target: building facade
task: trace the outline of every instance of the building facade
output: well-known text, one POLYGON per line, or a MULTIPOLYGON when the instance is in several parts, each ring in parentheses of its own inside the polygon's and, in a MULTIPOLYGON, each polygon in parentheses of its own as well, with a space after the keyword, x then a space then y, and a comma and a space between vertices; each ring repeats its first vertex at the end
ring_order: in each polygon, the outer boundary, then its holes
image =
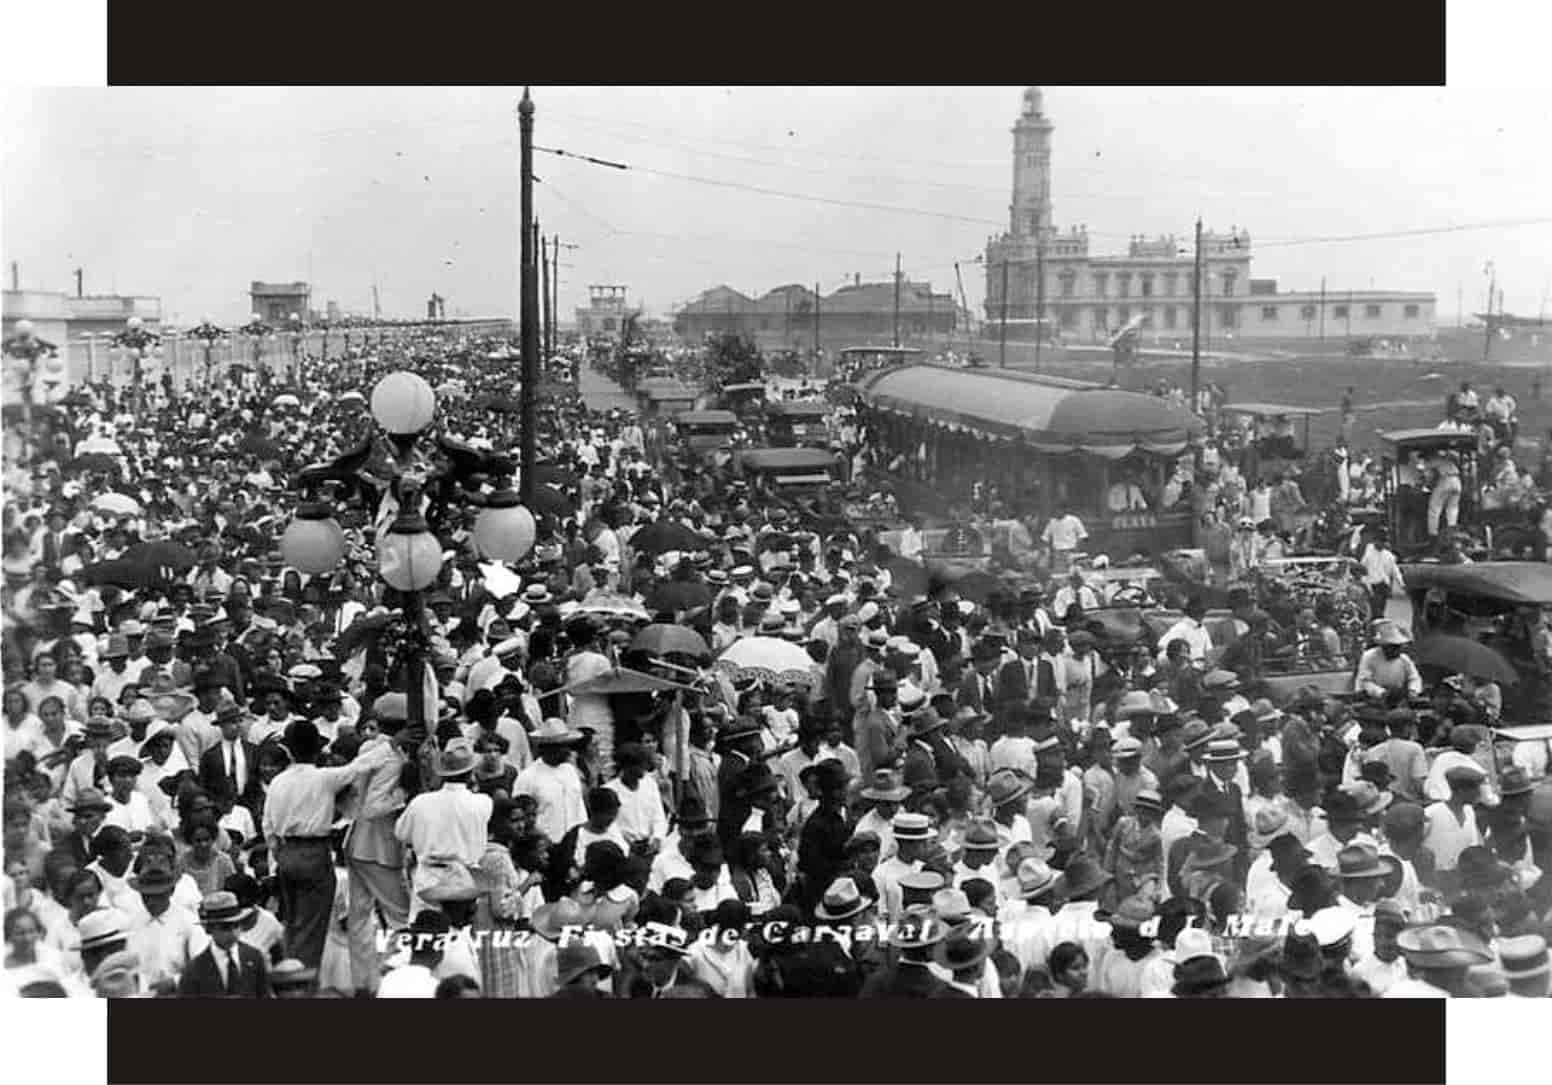
MULTIPOLYGON (((674 314, 674 331, 693 343, 710 333, 729 332, 747 336, 763 349, 811 350, 816 342, 827 351, 849 346, 892 344, 896 325, 896 289, 894 281, 864 283, 858 275, 853 282, 823 296, 803 284, 785 284, 752 298, 724 284, 708 290, 674 314)), ((902 279, 899 288, 898 321, 901 344, 914 344, 952 334, 961 321, 951 294, 934 292, 930 283, 902 279)))
POLYGON ((251 312, 270 325, 277 326, 286 324, 293 313, 305 320, 311 320, 311 285, 305 282, 271 283, 252 281, 250 288, 251 312))
POLYGON ((15 325, 21 320, 29 320, 37 337, 54 345, 66 363, 64 386, 81 383, 102 373, 112 336, 125 330, 129 319, 138 315, 148 330, 161 332, 162 302, 157 297, 118 295, 71 295, 61 292, 15 289, 3 291, 0 307, 0 337, 7 340, 15 334, 15 325))
POLYGON ((1124 254, 1092 253, 1086 225, 1059 231, 1053 223, 1051 174, 1054 125, 1044 111, 1041 89, 1026 88, 1021 111, 1012 130, 1014 146, 1013 181, 1008 232, 988 240, 985 252, 987 335, 999 334, 1005 320, 1009 339, 1031 339, 1042 326, 1047 336, 1068 343, 1104 342, 1129 327, 1136 327, 1145 343, 1189 340, 1193 330, 1193 309, 1199 297, 1204 342, 1219 343, 1240 339, 1275 339, 1319 334, 1352 335, 1431 336, 1435 329, 1435 295, 1379 290, 1276 294, 1275 284, 1252 293, 1250 233, 1235 226, 1226 231, 1202 231, 1200 290, 1194 289, 1194 237, 1133 235, 1124 254))
POLYGON ((585 307, 579 307, 575 310, 577 330, 583 337, 598 336, 618 336, 631 312, 628 306, 628 289, 625 285, 589 285, 589 304, 585 307))

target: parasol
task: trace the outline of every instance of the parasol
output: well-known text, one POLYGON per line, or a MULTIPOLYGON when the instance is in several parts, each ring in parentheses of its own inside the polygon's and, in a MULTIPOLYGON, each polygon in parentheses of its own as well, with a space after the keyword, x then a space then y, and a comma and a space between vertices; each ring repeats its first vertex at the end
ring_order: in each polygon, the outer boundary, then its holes
POLYGON ((521 410, 521 405, 519 400, 513 396, 487 393, 476 398, 472 404, 476 409, 493 411, 497 413, 518 414, 521 410))
POLYGON ((548 484, 563 489, 573 488, 579 485, 579 479, 574 472, 555 464, 540 464, 535 467, 534 477, 537 483, 548 484))
POLYGON ((1430 666, 1471 677, 1491 680, 1503 684, 1515 684, 1518 680, 1518 674, 1510 663, 1496 650, 1482 643, 1466 637, 1450 635, 1436 635, 1419 642, 1410 653, 1416 664, 1430 666))
POLYGON ((690 551, 701 550, 707 548, 707 540, 696 531, 681 523, 670 520, 659 520, 637 531, 630 539, 630 547, 634 550, 650 554, 660 554, 671 550, 690 551))
POLYGON ((271 407, 286 408, 296 408, 300 406, 300 400, 296 395, 289 393, 285 393, 275 397, 271 402, 271 407))
POLYGON ((738 640, 722 653, 715 663, 717 667, 732 674, 735 679, 754 678, 782 684, 812 685, 815 681, 814 662, 803 648, 789 641, 765 636, 755 636, 738 640))
POLYGON ((679 689, 695 691, 692 687, 686 686, 642 672, 626 668, 618 668, 585 680, 574 686, 541 694, 541 699, 563 692, 581 696, 605 696, 679 689))
POLYGON ((357 391, 349 391, 337 397, 336 403, 340 405, 353 404, 364 404, 366 400, 365 396, 361 393, 357 391))
POLYGON ((530 511, 539 515, 549 514, 559 517, 569 516, 574 510, 573 502, 567 495, 550 485, 537 485, 534 489, 533 497, 530 506, 530 511))
POLYGON ((139 503, 131 497, 125 494, 117 492, 108 492, 100 495, 92 500, 91 507, 95 510, 114 515, 140 515, 143 511, 139 503))
POLYGON ((613 618, 632 619, 647 621, 651 617, 643 605, 631 597, 616 593, 596 591, 590 593, 577 605, 576 611, 613 618))
POLYGON ((81 473, 102 472, 115 474, 122 472, 122 467, 114 457, 105 453, 96 452, 79 455, 67 465, 67 470, 81 473))
POLYGON ((78 444, 75 451, 79 454, 99 454, 114 457, 123 455, 123 450, 112 438, 101 436, 94 436, 78 444))
POLYGON ((712 651, 700 635, 688 627, 663 623, 657 623, 642 629, 631 642, 631 650, 646 652, 656 656, 679 654, 709 661, 712 651))
POLYGON ((125 550, 121 560, 160 570, 171 570, 173 575, 181 574, 195 567, 196 561, 195 553, 184 545, 164 539, 137 543, 125 550))

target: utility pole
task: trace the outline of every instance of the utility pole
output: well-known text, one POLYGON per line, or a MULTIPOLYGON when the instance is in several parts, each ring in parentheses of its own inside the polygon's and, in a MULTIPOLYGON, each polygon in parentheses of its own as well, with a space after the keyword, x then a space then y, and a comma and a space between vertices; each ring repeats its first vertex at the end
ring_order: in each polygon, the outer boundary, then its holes
POLYGON ((821 305, 820 284, 817 280, 814 285, 814 346, 816 367, 821 356, 820 344, 821 324, 820 318, 821 314, 821 305))
POLYGON ((553 323, 549 276, 550 263, 548 247, 549 243, 541 233, 539 245, 541 278, 542 315, 543 319, 541 343, 544 356, 546 361, 550 355, 550 346, 553 334, 553 323))
MULTIPOLYGON (((961 308, 968 316, 969 309, 959 264, 956 260, 954 267, 961 308)), ((967 354, 973 352, 972 328, 966 327, 966 348, 967 354)))
POLYGON ((1490 279, 1485 316, 1485 327, 1483 361, 1488 361, 1490 357, 1493 337, 1495 332, 1493 316, 1494 297, 1498 294, 1495 265, 1489 261, 1488 267, 1490 279))
POLYGON ((73 272, 76 279, 77 293, 78 298, 84 297, 84 269, 78 268, 73 272))
POLYGON ((898 251, 894 280, 893 342, 893 347, 898 349, 900 345, 900 312, 901 290, 901 255, 898 251))
POLYGON ((1322 344, 1325 340, 1326 293, 1326 279, 1323 275, 1321 282, 1319 309, 1319 336, 1322 344))
POLYGON ((1001 265, 1001 301, 1000 324, 999 363, 1000 368, 1006 368, 1006 352, 1008 301, 1008 262, 1005 255, 1001 265))
POLYGON ((372 296, 373 314, 374 320, 381 320, 381 308, 378 287, 375 281, 372 286, 372 296))
POLYGON ((551 301, 550 340, 547 350, 547 356, 553 356, 558 346, 558 324, 560 319, 559 300, 559 256, 561 243, 557 236, 552 238, 552 267, 550 281, 551 301))
POLYGON ((537 286, 534 263, 533 172, 533 142, 534 108, 527 86, 518 108, 520 121, 520 346, 521 368, 520 407, 520 495, 523 503, 531 508, 535 491, 537 455, 537 397, 539 377, 538 307, 537 286))
POLYGON ((1201 308, 1202 266, 1202 220, 1198 218, 1195 228, 1195 240, 1193 268, 1193 335, 1191 373, 1191 393, 1190 406, 1194 412, 1198 403, 1200 380, 1201 308))
POLYGON ((1043 234, 1037 234, 1036 243, 1036 286, 1035 371, 1039 371, 1041 362, 1045 304, 1043 250, 1043 234))

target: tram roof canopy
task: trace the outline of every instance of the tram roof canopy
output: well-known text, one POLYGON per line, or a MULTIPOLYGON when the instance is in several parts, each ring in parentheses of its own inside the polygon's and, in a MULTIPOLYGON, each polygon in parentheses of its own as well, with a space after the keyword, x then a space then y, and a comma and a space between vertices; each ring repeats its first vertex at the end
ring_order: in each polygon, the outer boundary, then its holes
POLYGON ((1116 460, 1136 450, 1172 455, 1184 451, 1192 434, 1204 430, 1201 419, 1162 398, 1075 381, 997 370, 966 370, 922 363, 882 371, 857 384, 863 400, 878 409, 1004 439, 1023 441, 1047 453, 1082 452, 1116 460))

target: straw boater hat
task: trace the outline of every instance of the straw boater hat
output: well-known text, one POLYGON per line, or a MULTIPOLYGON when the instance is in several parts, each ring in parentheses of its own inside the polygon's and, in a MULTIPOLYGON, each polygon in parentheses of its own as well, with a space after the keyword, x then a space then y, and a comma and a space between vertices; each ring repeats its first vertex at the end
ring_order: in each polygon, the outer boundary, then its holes
POLYGON ((85 915, 77 924, 79 935, 79 949, 83 951, 94 950, 127 940, 127 924, 125 915, 114 908, 101 907, 85 915))
POLYGON ((1043 860, 1036 858, 1027 858, 1019 863, 1016 873, 1019 895, 1026 900, 1031 900, 1051 892, 1056 886, 1058 875, 1043 860))
POLYGON ((224 890, 219 890, 206 895, 199 905, 199 920, 204 926, 227 925, 240 925, 255 913, 252 907, 243 907, 234 893, 224 890))
POLYGON ((894 946, 901 949, 926 949, 935 945, 943 939, 943 924, 930 907, 924 904, 907 907, 901 920, 895 927, 892 940, 894 946))
POLYGON ((931 836, 931 822, 925 814, 901 811, 894 816, 891 827, 896 840, 928 840, 931 836))
POLYGON ((1509 981, 1524 980, 1546 975, 1552 971, 1552 961, 1549 957, 1548 945, 1544 937, 1538 933, 1497 939, 1496 945, 1505 976, 1509 981))
POLYGON ((1150 716, 1157 714, 1157 708, 1151 696, 1146 691, 1130 691, 1124 695, 1118 704, 1115 713, 1117 720, 1125 720, 1144 715, 1150 716))
POLYGON ((317 979, 318 969, 306 966, 301 960, 294 958, 286 958, 273 966, 270 970, 270 979, 273 986, 278 989, 289 989, 309 986, 317 979))

